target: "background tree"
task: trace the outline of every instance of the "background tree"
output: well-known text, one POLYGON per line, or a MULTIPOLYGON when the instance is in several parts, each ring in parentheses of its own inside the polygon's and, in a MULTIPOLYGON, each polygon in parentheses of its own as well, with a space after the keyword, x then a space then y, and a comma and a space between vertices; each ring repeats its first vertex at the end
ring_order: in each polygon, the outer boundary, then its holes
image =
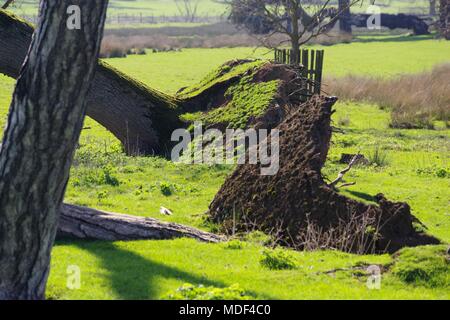
POLYGON ((439 24, 440 28, 441 36, 448 40, 450 40, 450 0, 440 0, 440 16, 439 20, 440 20, 439 24))
POLYGON ((198 4, 199 6, 199 0, 174 0, 175 3, 178 11, 181 15, 183 17, 184 17, 186 22, 194 22, 197 16, 198 4))
POLYGON ((429 14, 433 16, 437 15, 436 14, 436 0, 429 0, 430 6, 429 14))
POLYGON ((263 45, 270 48, 290 42, 293 57, 298 57, 301 45, 322 34, 328 32, 330 28, 338 20, 342 13, 347 12, 350 7, 361 0, 347 0, 347 5, 343 5, 338 9, 331 5, 331 0, 320 1, 314 0, 229 0, 221 2, 228 4, 231 9, 230 19, 232 23, 245 28, 250 32, 257 35, 263 45), (274 41, 274 35, 282 35, 287 36, 287 40, 274 41))
POLYGON ((45 288, 49 271, 50 255, 56 232, 59 212, 69 175, 69 170, 86 111, 85 100, 96 66, 106 13, 108 0, 62 0, 58 1, 42 0, 40 6, 39 25, 34 35, 30 50, 18 80, 14 93, 0 155, 0 299, 45 299, 45 288), (81 30, 67 28, 68 7, 76 4, 81 10, 81 30))
POLYGON ((339 3, 339 10, 341 13, 339 20, 339 25, 341 32, 351 34, 352 32, 351 19, 350 4, 350 0, 339 0, 338 5, 339 3))

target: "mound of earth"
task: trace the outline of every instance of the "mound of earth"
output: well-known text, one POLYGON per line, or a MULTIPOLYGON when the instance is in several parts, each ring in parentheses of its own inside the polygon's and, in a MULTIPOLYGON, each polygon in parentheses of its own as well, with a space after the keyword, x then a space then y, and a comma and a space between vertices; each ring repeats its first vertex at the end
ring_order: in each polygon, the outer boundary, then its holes
POLYGON ((231 60, 209 74, 198 84, 194 86, 180 89, 176 97, 182 101, 182 107, 185 112, 180 118, 189 124, 200 120, 205 128, 216 128, 222 130, 227 128, 244 129, 249 127, 264 128, 272 128, 279 124, 285 117, 291 104, 302 97, 291 95, 299 86, 299 68, 279 64, 275 64, 262 60, 231 60))
POLYGON ((420 223, 411 213, 408 204, 390 202, 381 194, 376 197, 378 205, 370 205, 345 197, 324 182, 320 171, 326 160, 332 132, 330 124, 333 106, 337 98, 317 98, 301 105, 277 127, 280 131, 280 168, 277 174, 270 176, 260 176, 260 165, 241 165, 225 182, 210 205, 209 215, 212 221, 221 225, 225 232, 245 231, 257 229, 274 235, 280 244, 302 249, 333 248, 356 253, 383 252, 393 252, 404 246, 411 246, 440 243, 437 239, 416 231, 414 225, 420 223))

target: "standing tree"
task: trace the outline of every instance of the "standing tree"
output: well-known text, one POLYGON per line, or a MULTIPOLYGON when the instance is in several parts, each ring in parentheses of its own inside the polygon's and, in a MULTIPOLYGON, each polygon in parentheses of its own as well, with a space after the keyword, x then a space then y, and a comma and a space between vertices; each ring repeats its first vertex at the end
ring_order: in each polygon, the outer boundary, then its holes
POLYGON ((199 2, 199 0, 174 0, 178 10, 182 17, 184 17, 186 23, 187 22, 194 22, 196 18, 199 2))
POLYGON ((439 23, 441 36, 448 40, 450 40, 450 0, 440 0, 440 21, 439 23))
POLYGON ((257 35, 260 41, 267 47, 273 47, 273 36, 278 35, 282 35, 287 36, 288 41, 284 39, 279 41, 275 40, 275 46, 290 42, 293 57, 298 57, 300 50, 300 46, 314 38, 329 31, 343 13, 347 12, 350 7, 361 0, 347 0, 347 5, 343 5, 338 9, 330 5, 331 0, 318 1, 316 0, 225 0, 224 3, 228 4, 231 8, 230 20, 236 25, 244 27, 250 32, 257 35))
POLYGON ((339 0, 338 5, 339 3, 339 10, 341 13, 339 20, 339 25, 341 32, 349 34, 353 33, 352 32, 351 19, 350 4, 350 0, 339 0))
POLYGON ((436 0, 429 0, 430 6, 429 14, 433 16, 437 15, 436 14, 436 0))
POLYGON ((39 24, 34 36, 27 58, 20 75, 14 93, 0 155, 0 299, 44 299, 47 279, 49 271, 50 255, 56 232, 59 213, 69 175, 69 171, 75 148, 81 129, 86 110, 85 98, 88 92, 94 73, 104 26, 108 0, 41 0, 39 24))

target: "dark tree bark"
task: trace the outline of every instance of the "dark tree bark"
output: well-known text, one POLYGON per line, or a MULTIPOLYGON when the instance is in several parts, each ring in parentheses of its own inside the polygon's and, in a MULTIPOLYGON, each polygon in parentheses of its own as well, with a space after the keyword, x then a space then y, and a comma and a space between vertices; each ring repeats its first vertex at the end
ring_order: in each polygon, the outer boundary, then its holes
POLYGON ((41 1, 39 26, 34 35, 28 56, 19 77, 13 97, 0 156, 0 299, 44 299, 47 279, 49 271, 50 255, 57 229, 59 213, 69 175, 69 171, 75 148, 81 130, 86 109, 85 99, 94 73, 100 45, 108 0, 62 0, 58 1, 41 1), (81 30, 67 28, 68 7, 72 5, 78 5, 81 10, 81 30))
MULTIPOLYGON (((126 152, 130 154, 144 154, 163 153, 170 142, 170 136, 173 130, 183 126, 178 118, 181 108, 181 102, 174 98, 147 87, 138 81, 134 80, 106 64, 100 62, 97 67, 95 76, 89 93, 87 97, 87 115, 94 119, 115 135, 122 143, 126 152)), ((0 72, 10 77, 17 78, 29 47, 34 27, 6 11, 0 10, 0 72)))
POLYGON ((351 20, 350 5, 350 0, 339 0, 339 9, 338 9, 340 13, 339 21, 339 25, 341 32, 347 33, 351 34, 352 32, 351 20))
POLYGON ((439 22, 440 28, 441 36, 445 38, 446 40, 450 40, 450 0, 440 0, 440 24, 439 22))

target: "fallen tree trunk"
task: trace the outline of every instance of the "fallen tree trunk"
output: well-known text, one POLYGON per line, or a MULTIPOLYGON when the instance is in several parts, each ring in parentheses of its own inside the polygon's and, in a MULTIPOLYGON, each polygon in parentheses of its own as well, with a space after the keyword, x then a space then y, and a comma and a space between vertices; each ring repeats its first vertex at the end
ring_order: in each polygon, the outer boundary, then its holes
POLYGON ((163 222, 155 219, 101 211, 85 207, 77 206, 68 204, 64 204, 61 210, 57 238, 62 239, 68 238, 98 240, 116 241, 139 240, 161 240, 188 237, 207 242, 218 242, 224 239, 220 236, 190 227, 174 223, 163 222))
MULTIPOLYGON (((91 88, 87 98, 87 114, 115 135, 122 143, 127 154, 161 154, 166 148, 173 130, 183 126, 178 118, 180 108, 177 99, 154 90, 116 70, 105 63, 99 62, 91 88)), ((0 10, 0 72, 10 77, 17 78, 29 48, 34 29, 32 25, 4 10, 0 10)))

